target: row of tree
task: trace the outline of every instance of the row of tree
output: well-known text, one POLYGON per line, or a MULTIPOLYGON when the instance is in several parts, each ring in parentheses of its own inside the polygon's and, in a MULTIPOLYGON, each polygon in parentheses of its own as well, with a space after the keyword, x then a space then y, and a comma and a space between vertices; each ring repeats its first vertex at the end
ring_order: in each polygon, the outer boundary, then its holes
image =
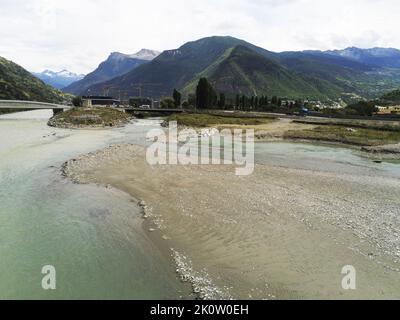
POLYGON ((229 98, 223 93, 218 94, 209 81, 205 78, 201 78, 198 83, 195 95, 189 95, 188 100, 182 103, 182 97, 181 93, 174 89, 173 94, 173 98, 168 98, 163 100, 162 107, 173 106, 177 108, 182 106, 185 108, 210 109, 227 109, 250 110, 261 110, 285 107, 291 109, 297 109, 304 105, 301 100, 283 102, 281 98, 274 96, 270 99, 266 96, 253 96, 249 97, 245 95, 236 94, 236 99, 229 98))

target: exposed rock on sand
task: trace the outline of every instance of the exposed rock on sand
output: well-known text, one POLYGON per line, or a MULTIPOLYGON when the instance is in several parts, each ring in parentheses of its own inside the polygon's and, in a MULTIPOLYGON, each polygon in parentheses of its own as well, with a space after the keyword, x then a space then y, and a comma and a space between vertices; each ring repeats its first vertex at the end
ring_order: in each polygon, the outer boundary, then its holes
POLYGON ((200 299, 207 300, 228 300, 232 299, 229 293, 229 289, 227 288, 222 289, 216 286, 213 282, 209 275, 206 271, 200 272, 196 271, 193 269, 191 261, 189 261, 187 257, 181 254, 175 250, 171 249, 173 257, 175 261, 176 267, 176 272, 180 275, 182 282, 190 282, 192 286, 194 292, 200 299))

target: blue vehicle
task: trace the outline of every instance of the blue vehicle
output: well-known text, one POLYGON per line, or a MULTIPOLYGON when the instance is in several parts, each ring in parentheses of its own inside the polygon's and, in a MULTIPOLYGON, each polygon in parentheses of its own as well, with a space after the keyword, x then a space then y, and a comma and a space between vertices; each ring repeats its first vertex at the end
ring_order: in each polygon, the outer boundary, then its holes
POLYGON ((299 114, 300 116, 304 116, 304 117, 309 115, 309 109, 304 107, 303 106, 300 110, 299 114))

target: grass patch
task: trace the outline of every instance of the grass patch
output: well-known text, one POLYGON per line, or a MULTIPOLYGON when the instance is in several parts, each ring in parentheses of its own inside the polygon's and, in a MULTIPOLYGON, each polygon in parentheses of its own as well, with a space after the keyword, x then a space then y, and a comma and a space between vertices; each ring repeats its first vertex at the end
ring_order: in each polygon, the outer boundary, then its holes
POLYGON ((395 144, 400 142, 400 131, 392 131, 372 129, 362 128, 354 128, 335 125, 325 125, 310 129, 296 131, 290 130, 284 134, 284 138, 293 139, 305 139, 321 141, 336 142, 355 145, 366 146, 375 146, 389 144, 395 144))
POLYGON ((49 121, 49 125, 56 126, 63 126, 61 127, 70 126, 74 127, 95 126, 107 126, 111 127, 119 125, 127 122, 131 119, 130 115, 119 110, 111 108, 74 108, 61 113, 60 113, 55 116, 49 121))
POLYGON ((275 119, 271 118, 249 117, 227 116, 204 114, 175 114, 166 118, 166 122, 175 121, 180 125, 197 128, 201 128, 205 127, 223 125, 253 126, 265 124, 275 121, 275 119))
POLYGON ((311 124, 320 125, 343 126, 347 128, 349 127, 354 128, 360 128, 380 130, 387 131, 400 131, 400 121, 393 121, 371 120, 366 120, 368 121, 363 120, 343 119, 329 119, 323 118, 325 119, 314 119, 294 120, 295 123, 311 124))

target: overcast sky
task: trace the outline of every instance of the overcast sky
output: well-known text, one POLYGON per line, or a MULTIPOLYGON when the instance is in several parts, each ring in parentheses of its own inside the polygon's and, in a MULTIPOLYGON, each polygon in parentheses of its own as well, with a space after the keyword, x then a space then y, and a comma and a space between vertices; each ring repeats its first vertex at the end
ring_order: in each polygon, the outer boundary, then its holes
POLYGON ((73 72, 86 73, 91 71, 112 52, 134 53, 142 48, 147 48, 161 51, 176 48, 189 41, 212 35, 229 35, 243 39, 272 51, 345 48, 349 46, 368 47, 380 46, 400 48, 400 0, 199 0, 148 0, 144 1, 128 0, 0 0, 0 55, 17 63, 31 71, 41 71, 45 69, 60 70, 65 68, 73 72))

